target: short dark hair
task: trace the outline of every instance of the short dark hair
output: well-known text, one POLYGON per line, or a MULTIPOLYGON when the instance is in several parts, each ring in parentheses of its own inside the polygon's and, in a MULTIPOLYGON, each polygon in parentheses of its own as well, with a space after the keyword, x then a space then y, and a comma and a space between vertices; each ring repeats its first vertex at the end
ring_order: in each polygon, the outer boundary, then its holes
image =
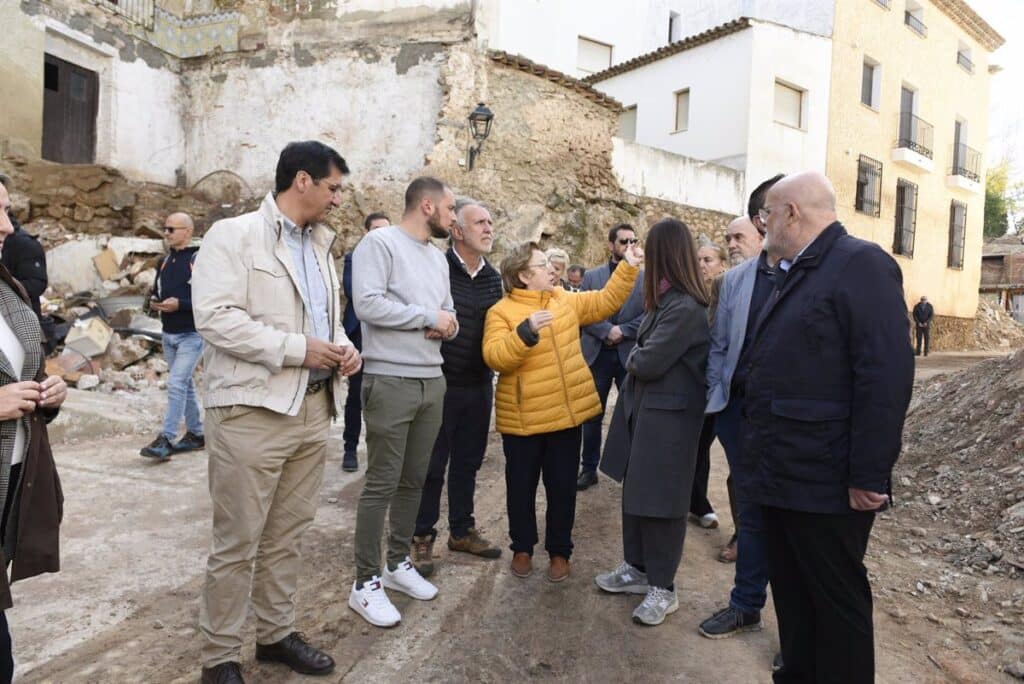
POLYGON ((350 172, 346 162, 334 149, 318 141, 311 140, 288 143, 281 153, 276 167, 275 184, 275 194, 283 192, 290 188, 299 171, 304 171, 309 174, 314 181, 318 181, 330 175, 332 165, 336 168, 345 176, 350 172))
POLYGON ((442 194, 447 187, 443 182, 433 177, 426 176, 422 176, 413 180, 406 189, 405 196, 405 206, 404 211, 409 212, 416 208, 425 196, 429 194, 442 194))
POLYGON ((573 264, 567 269, 567 273, 578 272, 582 276, 586 271, 585 267, 579 264, 573 264))
POLYGON ((11 181, 10 177, 6 174, 0 171, 0 185, 2 185, 9 190, 10 189, 11 181))
POLYGON ((618 223, 609 230, 608 237, 608 242, 611 243, 616 241, 619 231, 626 230, 636 233, 636 231, 633 226, 627 223, 618 223))
POLYGON ((748 202, 747 211, 748 216, 753 223, 760 209, 764 208, 765 199, 768 191, 780 180, 784 178, 785 174, 780 173, 763 182, 754 189, 750 195, 748 202))
POLYGON ((364 230, 369 231, 372 223, 377 220, 384 219, 390 223, 390 218, 385 214, 381 212, 373 212, 366 216, 364 223, 364 230))

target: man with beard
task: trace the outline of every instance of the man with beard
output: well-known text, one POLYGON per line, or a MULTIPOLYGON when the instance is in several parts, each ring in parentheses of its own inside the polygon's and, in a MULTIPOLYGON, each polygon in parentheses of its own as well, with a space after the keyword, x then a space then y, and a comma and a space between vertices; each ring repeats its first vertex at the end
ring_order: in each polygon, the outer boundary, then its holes
POLYGON ((203 684, 240 684, 241 633, 251 602, 256 621, 256 660, 281 662, 301 674, 327 675, 336 667, 331 657, 308 643, 295 628, 295 599, 300 562, 300 538, 314 518, 324 469, 330 420, 339 413, 343 378, 360 370, 360 355, 343 332, 338 280, 330 250, 336 236, 322 221, 341 201, 342 180, 349 167, 336 151, 317 141, 290 142, 279 156, 273 193, 268 193, 257 211, 217 222, 207 234, 194 266, 191 291, 195 327, 205 342, 205 434, 209 463, 209 486, 213 507, 213 538, 200 605, 199 625, 202 638, 203 684))
POLYGON ((456 216, 453 191, 437 179, 420 176, 406 188, 404 215, 398 224, 368 232, 353 253, 353 295, 355 311, 362 324, 364 369, 362 397, 368 458, 365 484, 358 504, 355 535, 356 575, 348 605, 372 625, 390 628, 402 618, 383 589, 399 591, 419 600, 433 600, 438 590, 419 574, 410 559, 410 545, 432 449, 441 425, 446 384, 442 371, 441 341, 455 338, 458 328, 450 287, 448 259, 429 239, 448 237, 456 216), (391 522, 386 566, 381 570, 381 537, 386 516, 391 522))

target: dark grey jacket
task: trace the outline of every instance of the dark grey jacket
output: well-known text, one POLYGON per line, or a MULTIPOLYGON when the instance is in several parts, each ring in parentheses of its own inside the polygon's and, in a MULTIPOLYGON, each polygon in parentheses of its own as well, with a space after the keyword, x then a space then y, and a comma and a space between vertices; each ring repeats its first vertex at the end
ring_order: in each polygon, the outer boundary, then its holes
MULTIPOLYGON (((588 365, 593 365, 604 345, 604 341, 613 325, 619 325, 624 338, 616 347, 620 363, 624 364, 635 343, 638 328, 644 316, 642 289, 643 285, 643 272, 641 271, 636 280, 630 296, 618 312, 608 319, 581 328, 581 345, 584 358, 588 365)), ((612 275, 610 264, 606 263, 585 272, 580 291, 591 291, 603 289, 612 275)))
POLYGON ((705 371, 709 348, 709 329, 706 308, 686 294, 670 288, 663 296, 659 307, 645 316, 639 328, 637 342, 625 365, 627 376, 613 415, 600 467, 610 478, 623 483, 623 510, 630 515, 662 518, 679 518, 687 515, 696 462, 698 440, 703 423, 706 398, 705 371))

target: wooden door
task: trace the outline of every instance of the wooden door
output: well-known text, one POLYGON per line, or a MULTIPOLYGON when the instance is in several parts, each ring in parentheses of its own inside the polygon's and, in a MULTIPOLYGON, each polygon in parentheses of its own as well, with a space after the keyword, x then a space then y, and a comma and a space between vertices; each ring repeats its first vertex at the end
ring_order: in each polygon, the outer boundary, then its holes
POLYGON ((42 157, 48 160, 65 163, 93 163, 95 159, 96 135, 96 123, 98 108, 98 75, 94 72, 46 53, 44 65, 44 96, 42 157))

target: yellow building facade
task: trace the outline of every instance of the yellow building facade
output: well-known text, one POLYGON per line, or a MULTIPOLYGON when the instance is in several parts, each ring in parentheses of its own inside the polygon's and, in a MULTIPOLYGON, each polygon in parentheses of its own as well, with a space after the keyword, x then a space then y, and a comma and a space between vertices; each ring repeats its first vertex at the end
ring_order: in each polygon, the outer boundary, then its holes
POLYGON ((977 309, 981 262, 986 147, 990 92, 989 56, 1004 40, 962 0, 836 0, 826 172, 836 187, 839 218, 853 235, 877 242, 893 254, 902 269, 908 309, 922 296, 928 296, 939 316, 973 318, 977 309))

